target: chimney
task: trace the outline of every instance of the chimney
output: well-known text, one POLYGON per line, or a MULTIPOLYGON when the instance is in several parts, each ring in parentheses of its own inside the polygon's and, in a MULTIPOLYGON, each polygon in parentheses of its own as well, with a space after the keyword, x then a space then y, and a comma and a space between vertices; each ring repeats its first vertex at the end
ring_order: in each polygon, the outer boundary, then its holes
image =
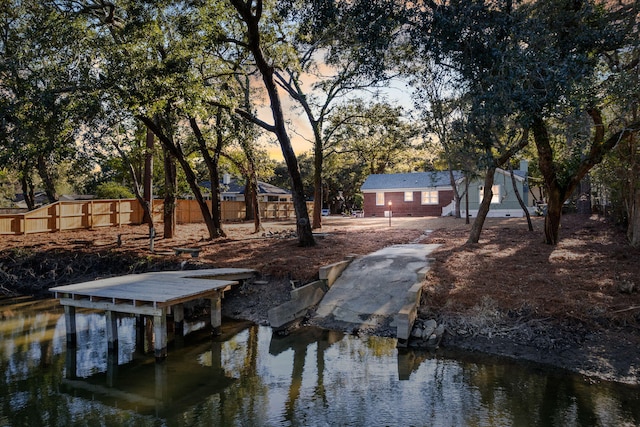
POLYGON ((528 172, 528 161, 526 160, 521 160, 519 170, 521 171, 528 172))
POLYGON ((231 179, 231 175, 227 172, 226 171, 223 175, 223 183, 224 185, 228 185, 229 184, 231 179))

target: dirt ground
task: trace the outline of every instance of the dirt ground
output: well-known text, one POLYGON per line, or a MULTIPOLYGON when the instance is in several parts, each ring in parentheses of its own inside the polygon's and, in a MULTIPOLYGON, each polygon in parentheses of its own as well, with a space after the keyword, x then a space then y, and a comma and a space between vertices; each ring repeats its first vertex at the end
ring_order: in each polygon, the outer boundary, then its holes
POLYGON ((479 244, 465 245, 470 227, 461 218, 393 218, 390 227, 387 219, 327 217, 314 248, 298 248, 292 221, 265 223, 263 232, 254 234, 252 224, 225 224, 226 238, 208 242, 204 225, 178 225, 175 239, 164 239, 161 233, 154 243, 154 253, 149 252, 148 228, 144 225, 58 233, 0 237, 0 295, 22 295, 49 296, 48 287, 122 274, 149 271, 222 267, 243 267, 256 269, 266 284, 246 284, 226 293, 223 305, 224 315, 266 324, 268 308, 288 300, 290 288, 316 279, 319 267, 344 259, 348 255, 369 253, 388 245, 414 242, 439 244, 424 287, 420 318, 433 318, 446 325, 448 331, 442 345, 545 363, 583 373, 592 377, 634 384, 640 384, 640 262, 640 250, 629 248, 623 232, 595 216, 568 215, 563 218, 560 244, 554 247, 542 244, 543 218, 534 218, 534 232, 528 232, 525 219, 488 219, 479 244), (172 247, 198 247, 201 251, 199 258, 173 254, 172 247))

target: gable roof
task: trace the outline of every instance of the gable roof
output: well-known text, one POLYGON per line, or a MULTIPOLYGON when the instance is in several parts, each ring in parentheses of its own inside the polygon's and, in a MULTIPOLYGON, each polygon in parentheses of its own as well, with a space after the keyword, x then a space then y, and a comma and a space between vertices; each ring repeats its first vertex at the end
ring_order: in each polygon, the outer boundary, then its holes
MULTIPOLYGON (((431 172, 421 172, 388 174, 373 174, 368 176, 361 188, 362 191, 387 190, 401 190, 443 187, 451 187, 449 171, 435 171, 431 172)), ((462 177, 461 171, 453 171, 455 181, 462 177)))

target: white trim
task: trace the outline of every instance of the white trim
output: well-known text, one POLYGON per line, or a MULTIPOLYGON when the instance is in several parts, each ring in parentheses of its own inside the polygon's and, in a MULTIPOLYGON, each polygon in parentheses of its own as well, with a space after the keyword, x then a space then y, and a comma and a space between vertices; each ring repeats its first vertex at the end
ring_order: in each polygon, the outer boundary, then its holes
MULTIPOLYGON (((490 209, 486 217, 524 217, 524 213, 522 209, 490 209)), ((470 217, 475 218, 478 214, 478 209, 469 209, 470 217)), ((462 209, 460 213, 463 218, 466 214, 466 210, 462 209)), ((532 209, 529 209, 529 212, 532 213, 532 209)))
POLYGON ((362 193, 373 193, 382 192, 387 193, 396 192, 405 192, 414 191, 412 192, 421 191, 442 191, 453 190, 453 188, 450 184, 446 186, 428 187, 399 188, 375 189, 371 189, 361 190, 362 193))

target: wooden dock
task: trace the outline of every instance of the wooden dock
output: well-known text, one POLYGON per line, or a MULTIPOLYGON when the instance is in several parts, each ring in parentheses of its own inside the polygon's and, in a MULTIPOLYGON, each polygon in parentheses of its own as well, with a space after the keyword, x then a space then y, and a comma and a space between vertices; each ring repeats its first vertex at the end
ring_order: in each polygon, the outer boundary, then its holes
MULTIPOLYGON (((144 316, 153 316, 155 357, 162 360, 167 354, 167 314, 173 314, 176 334, 183 335, 184 315, 183 303, 199 299, 209 299, 211 303, 211 326, 217 331, 221 324, 221 302, 223 293, 241 280, 251 279, 256 274, 256 270, 233 268, 221 268, 200 270, 161 272, 134 274, 51 288, 50 290, 64 307, 65 313, 67 345, 75 347, 77 343, 76 333, 75 308, 83 308, 105 310, 107 322, 107 335, 109 350, 117 349, 117 313, 137 314, 139 326, 144 316)), ((144 327, 137 327, 138 331, 144 330, 144 327)))

